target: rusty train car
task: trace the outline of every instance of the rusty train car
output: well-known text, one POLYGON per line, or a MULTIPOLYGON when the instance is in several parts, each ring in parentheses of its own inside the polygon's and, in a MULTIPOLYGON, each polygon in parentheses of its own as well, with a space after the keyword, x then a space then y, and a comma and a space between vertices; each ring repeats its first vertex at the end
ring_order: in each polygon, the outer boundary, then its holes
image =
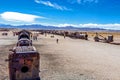
POLYGON ((97 33, 96 34, 95 38, 94 36, 94 41, 97 42, 99 42, 110 43, 114 41, 113 38, 114 38, 113 35, 109 35, 106 37, 103 36, 97 33))
POLYGON ((19 32, 18 35, 18 41, 16 45, 13 49, 10 49, 11 52, 8 57, 9 65, 9 74, 10 80, 40 80, 39 73, 40 72, 39 67, 40 56, 36 49, 32 44, 32 41, 30 39, 30 35, 31 33, 25 30, 23 30, 19 32))

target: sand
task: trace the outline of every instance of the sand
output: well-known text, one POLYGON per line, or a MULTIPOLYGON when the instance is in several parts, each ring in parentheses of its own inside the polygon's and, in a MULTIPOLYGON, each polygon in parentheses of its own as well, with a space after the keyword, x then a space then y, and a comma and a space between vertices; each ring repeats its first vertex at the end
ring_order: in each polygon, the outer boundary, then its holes
MULTIPOLYGON (((43 36, 45 35, 40 35, 37 41, 33 41, 34 46, 35 46, 40 54, 40 67, 41 73, 40 71, 41 80, 120 80, 120 45, 116 45, 104 43, 94 42, 90 37, 90 41, 88 41, 77 39, 73 39, 66 37, 65 39, 61 36, 59 36, 55 35, 55 38, 50 38, 51 35, 47 35, 47 37, 43 36), (57 37, 59 40, 58 45, 56 42, 57 37)), ((0 80, 7 80, 9 76, 8 75, 8 63, 4 61, 7 57, 9 53, 9 49, 13 47, 15 44, 17 40, 17 37, 13 37, 12 35, 9 35, 9 37, 2 37, 1 35, 0 42, 0 80)))

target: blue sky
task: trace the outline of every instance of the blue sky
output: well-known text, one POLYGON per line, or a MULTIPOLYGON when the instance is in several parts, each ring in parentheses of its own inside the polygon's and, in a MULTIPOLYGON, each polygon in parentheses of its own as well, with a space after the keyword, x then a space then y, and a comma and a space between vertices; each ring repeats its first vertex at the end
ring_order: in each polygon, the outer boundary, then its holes
POLYGON ((90 27, 112 29, 119 29, 120 31, 120 0, 0 0, 0 23, 3 24, 10 24, 14 25, 25 24, 37 24, 50 25, 59 26, 57 27, 66 26, 85 27, 90 27))

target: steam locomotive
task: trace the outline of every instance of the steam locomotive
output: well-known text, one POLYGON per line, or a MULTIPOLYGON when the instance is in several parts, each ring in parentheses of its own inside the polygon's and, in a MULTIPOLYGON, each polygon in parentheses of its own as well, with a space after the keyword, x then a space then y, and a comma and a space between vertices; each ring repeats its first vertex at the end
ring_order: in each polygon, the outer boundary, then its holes
POLYGON ((31 33, 29 31, 23 30, 19 32, 18 33, 18 41, 16 45, 13 49, 10 49, 11 52, 8 57, 9 65, 9 74, 10 80, 40 80, 39 73, 39 61, 40 57, 39 54, 36 49, 32 44, 32 40, 30 38, 31 33))

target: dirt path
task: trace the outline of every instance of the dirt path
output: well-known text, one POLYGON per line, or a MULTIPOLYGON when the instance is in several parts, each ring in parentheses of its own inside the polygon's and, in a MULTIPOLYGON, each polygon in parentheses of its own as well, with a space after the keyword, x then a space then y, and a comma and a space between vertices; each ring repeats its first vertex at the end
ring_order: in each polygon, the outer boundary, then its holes
MULTIPOLYGON (((120 80, 120 47, 119 45, 115 45, 104 43, 99 43, 91 41, 87 41, 76 39, 64 38, 60 36, 55 36, 55 38, 50 38, 50 35, 47 36, 47 37, 40 35, 38 39, 38 41, 33 41, 34 44, 38 51, 40 52, 41 56, 41 60, 40 67, 41 71, 40 76, 41 76, 41 80, 120 80), (57 37, 59 39, 59 43, 57 45, 56 41, 57 37)), ((9 38, 4 40, 3 38, 0 38, 1 43, 0 44, 0 80, 5 80, 5 77, 9 78, 8 77, 8 67, 6 62, 4 61, 7 57, 9 52, 8 50, 13 47, 17 39, 18 38, 9 37, 9 38)))
POLYGON ((14 48, 12 47, 15 46, 16 40, 17 42, 17 37, 6 36, 2 37, 4 36, 0 36, 0 80, 8 80, 8 63, 4 61, 6 60, 4 59, 8 59, 8 54, 10 53, 9 50, 10 49, 14 48))
POLYGON ((40 38, 38 42, 35 42, 36 46, 41 54, 41 70, 43 70, 43 72, 41 72, 41 79, 44 80, 120 80, 120 68, 119 70, 120 64, 120 46, 110 44, 93 42, 91 41, 77 40, 66 38, 65 40, 63 37, 55 36, 55 38, 50 38, 50 36, 47 37, 41 36, 41 40, 40 38), (55 39, 59 37, 60 41, 57 45, 55 39))

